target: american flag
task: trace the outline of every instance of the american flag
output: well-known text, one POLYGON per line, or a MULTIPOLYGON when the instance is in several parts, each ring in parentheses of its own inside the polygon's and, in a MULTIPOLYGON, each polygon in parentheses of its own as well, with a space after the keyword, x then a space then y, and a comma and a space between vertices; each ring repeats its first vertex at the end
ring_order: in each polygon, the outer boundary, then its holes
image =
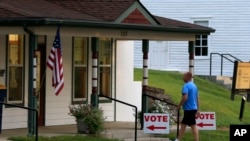
POLYGON ((64 86, 64 81, 63 68, 62 53, 61 49, 60 32, 60 27, 58 27, 56 35, 54 40, 52 49, 51 50, 47 61, 47 65, 52 71, 52 85, 55 89, 55 95, 58 95, 60 93, 64 86))

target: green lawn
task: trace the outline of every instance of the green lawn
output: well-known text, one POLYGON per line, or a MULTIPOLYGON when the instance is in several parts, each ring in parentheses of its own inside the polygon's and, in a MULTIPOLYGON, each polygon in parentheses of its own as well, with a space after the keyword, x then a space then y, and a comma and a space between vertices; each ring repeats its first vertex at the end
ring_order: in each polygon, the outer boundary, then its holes
MULTIPOLYGON (((250 124, 250 103, 246 102, 243 120, 239 122, 239 116, 241 101, 241 96, 236 95, 234 101, 230 100, 231 92, 225 88, 199 77, 194 77, 194 81, 197 85, 199 90, 200 98, 200 107, 201 111, 207 111, 216 113, 216 117, 217 131, 201 131, 200 134, 201 141, 208 141, 206 140, 214 141, 212 140, 221 141, 229 141, 229 128, 230 124, 250 124)), ((149 82, 149 86, 157 87, 165 89, 165 92, 170 95, 175 103, 177 104, 181 98, 181 91, 183 83, 182 78, 182 74, 178 72, 169 72, 163 71, 149 70, 149 77, 148 75, 149 82)), ((135 69, 134 74, 134 80, 142 81, 142 69, 135 69)), ((193 141, 191 133, 187 133, 184 137, 185 141, 193 141)), ((176 133, 172 133, 167 137, 174 138, 176 135, 176 133)))
MULTIPOLYGON (((119 141, 121 140, 111 139, 106 139, 99 137, 83 136, 79 135, 73 136, 68 136, 64 135, 66 136, 62 136, 48 137, 44 137, 42 136, 37 139, 40 141, 119 141)), ((16 141, 35 141, 35 138, 33 137, 12 137, 10 138, 9 139, 9 140, 16 141)))
MULTIPOLYGON (((230 91, 222 87, 198 77, 194 77, 194 81, 197 85, 199 90, 200 97, 201 111, 208 111, 215 112, 216 114, 217 130, 213 131, 200 131, 200 137, 201 141, 229 141, 229 124, 250 124, 250 103, 246 103, 244 112, 243 121, 239 121, 239 114, 241 101, 241 97, 237 95, 235 96, 235 100, 233 101, 230 100, 230 91)), ((165 89, 165 92, 170 95, 175 103, 178 103, 181 97, 181 90, 183 83, 182 78, 182 74, 177 72, 169 72, 163 71, 149 70, 149 85, 152 86, 161 88, 165 89)), ((46 137, 40 137, 38 141, 77 141, 81 140, 88 141, 119 141, 115 140, 103 139, 98 137, 76 136, 61 136, 59 137, 54 137, 50 138, 46 137)), ((140 81, 142 80, 142 69, 135 69, 134 79, 140 81)), ((11 138, 11 140, 16 141, 32 141, 35 140, 27 137, 19 137, 17 138, 11 138)), ((190 132, 187 132, 184 137, 184 141, 193 141, 192 136, 190 132)), ((172 139, 176 137, 176 133, 171 133, 166 136, 172 139)))
MULTIPOLYGON (((199 90, 200 98, 200 111, 207 111, 216 112, 216 117, 217 127, 229 127, 230 124, 250 124, 250 103, 246 103, 245 108, 244 114, 242 123, 239 120, 239 114, 241 102, 241 96, 236 95, 234 101, 230 100, 231 92, 225 88, 199 77, 194 77, 194 81, 197 85, 199 90)), ((149 70, 149 85, 165 89, 165 92, 171 96, 173 100, 177 104, 181 97, 181 89, 184 82, 182 80, 182 74, 177 72, 169 72, 163 71, 149 70)), ((142 69, 135 69, 134 80, 142 80, 142 69)))

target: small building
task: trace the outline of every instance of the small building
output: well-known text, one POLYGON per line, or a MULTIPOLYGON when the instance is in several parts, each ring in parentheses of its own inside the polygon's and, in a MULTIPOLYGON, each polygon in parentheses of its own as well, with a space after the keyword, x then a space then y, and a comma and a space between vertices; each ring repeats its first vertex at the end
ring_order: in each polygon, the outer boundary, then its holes
MULTIPOLYGON (((187 22, 210 27, 216 29, 216 32, 208 36, 198 35, 196 36, 194 64, 195 64, 194 71, 196 75, 210 75, 210 58, 212 62, 212 75, 216 75, 233 76, 233 63, 228 60, 230 60, 234 62, 237 58, 248 63, 250 54, 249 50, 250 42, 249 38, 250 36, 250 27, 249 29, 250 16, 249 1, 245 0, 241 0, 237 1, 233 0, 222 0, 218 1, 212 0, 203 1, 195 0, 190 1, 184 0, 167 0, 163 1, 157 0, 140 0, 152 14, 175 19, 187 22), (210 57, 210 53, 218 53, 221 55, 215 54, 210 57), (222 55, 228 58, 221 58, 222 55), (221 66, 221 59, 223 60, 221 66)), ((157 41, 149 43, 151 47, 149 53, 149 68, 154 69, 171 70, 184 71, 188 70, 188 60, 185 59, 188 57, 187 50, 183 50, 183 46, 187 46, 188 42, 178 42, 157 41)), ((137 52, 140 50, 141 42, 135 42, 135 67, 141 67, 141 52, 137 52)))
MULTIPOLYGON (((209 35, 214 29, 152 15, 143 5, 139 0, 114 0, 110 1, 96 0, 87 0, 83 1, 71 0, 0 0, 0 70, 6 71, 0 78, 0 83, 6 86, 7 90, 7 95, 5 102, 9 104, 13 104, 37 109, 39 113, 38 122, 38 126, 62 125, 75 123, 75 119, 68 115, 70 105, 74 104, 89 103, 94 106, 98 106, 103 109, 107 121, 134 121, 134 112, 132 108, 110 100, 106 98, 97 97, 100 94, 114 98, 131 104, 137 106, 139 110, 143 107, 142 93, 146 93, 148 80, 147 75, 147 60, 149 44, 149 40, 180 41, 189 41, 192 46, 196 34, 202 34, 209 35), (55 95, 55 90, 52 86, 52 71, 48 69, 46 64, 55 39, 56 32, 60 36, 63 70, 64 86, 58 95, 55 95), (141 40, 143 44, 140 49, 143 53, 144 71, 142 78, 143 82, 135 82, 133 78, 133 63, 134 49, 133 40, 141 40)), ((2 129, 9 129, 29 127, 32 122, 32 114, 26 110, 7 106, 3 107, 2 129)), ((184 46, 185 51, 189 46, 184 46)))

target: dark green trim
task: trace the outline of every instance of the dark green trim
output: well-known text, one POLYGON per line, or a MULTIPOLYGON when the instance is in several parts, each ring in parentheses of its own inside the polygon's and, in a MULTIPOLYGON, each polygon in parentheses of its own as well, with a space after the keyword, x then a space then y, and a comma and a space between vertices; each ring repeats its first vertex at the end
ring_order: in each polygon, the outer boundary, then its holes
POLYGON ((71 67, 72 69, 71 74, 72 78, 71 76, 72 83, 71 84, 72 88, 71 93, 71 104, 74 104, 74 99, 73 101, 74 97, 74 85, 73 87, 74 83, 74 70, 75 72, 74 65, 74 36, 70 39, 72 39, 72 44, 71 42, 72 48, 71 46, 72 52, 72 59, 71 57, 72 63, 71 67))
POLYGON ((188 44, 188 52, 190 53, 194 53, 194 41, 189 41, 188 44))
POLYGON ((106 99, 99 99, 99 101, 98 99, 99 103, 112 103, 112 100, 106 99))
POLYGON ((81 104, 85 104, 89 103, 85 100, 86 101, 72 101, 71 105, 72 104, 74 105, 81 104))
MULTIPOLYGON (((28 81, 28 107, 32 108, 36 108, 34 103, 35 103, 33 87, 33 60, 35 48, 35 37, 34 33, 30 30, 28 28, 25 24, 23 27, 23 28, 25 32, 29 34, 29 53, 28 57, 29 57, 28 63, 29 61, 28 70, 29 74, 28 81)), ((33 112, 29 111, 28 112, 28 123, 29 135, 35 135, 35 124, 36 126, 35 119, 35 114, 33 112)))
MULTIPOLYGON (((94 52, 98 52, 99 48, 99 38, 95 37, 92 37, 91 40, 91 51, 94 52)), ((93 58, 92 57, 92 59, 93 59, 93 58)))
POLYGON ((149 51, 149 40, 147 40, 143 39, 142 42, 142 52, 144 53, 148 53, 149 51))
MULTIPOLYGON (((116 92, 117 82, 116 84, 117 80, 116 82, 117 75, 116 74, 117 70, 116 72, 117 60, 117 40, 114 40, 114 52, 113 50, 114 54, 114 59, 115 57, 114 62, 114 72, 111 74, 114 74, 114 83, 115 81, 114 86, 114 97, 116 100, 116 95, 117 97, 116 92)), ((116 121, 116 109, 117 111, 116 107, 117 109, 116 102, 116 101, 114 101, 114 121, 116 121)))
POLYGON ((0 18, 0 26, 21 26, 25 24, 29 25, 30 26, 45 26, 43 25, 50 26, 59 26, 57 25, 72 27, 77 27, 98 28, 105 28, 125 30, 125 29, 130 30, 152 31, 163 32, 187 33, 198 34, 210 34, 211 32, 215 32, 215 29, 209 28, 210 27, 205 27, 201 29, 200 28, 180 27, 165 26, 157 25, 150 25, 122 24, 110 22, 99 22, 95 21, 75 20, 62 19, 50 18, 5 18, 7 19, 2 18, 1 20, 0 18))

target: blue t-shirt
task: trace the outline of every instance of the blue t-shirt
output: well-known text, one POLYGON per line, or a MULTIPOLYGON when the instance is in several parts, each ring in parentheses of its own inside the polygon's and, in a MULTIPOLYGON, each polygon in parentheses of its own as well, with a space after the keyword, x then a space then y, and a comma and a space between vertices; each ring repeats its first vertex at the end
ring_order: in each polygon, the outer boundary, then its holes
POLYGON ((190 82, 185 83, 182 89, 182 95, 186 94, 188 95, 187 98, 186 102, 183 105, 183 110, 197 110, 198 108, 197 109, 198 105, 197 106, 198 102, 197 104, 198 100, 197 102, 198 95, 198 91, 197 87, 194 83, 190 81, 190 82))

